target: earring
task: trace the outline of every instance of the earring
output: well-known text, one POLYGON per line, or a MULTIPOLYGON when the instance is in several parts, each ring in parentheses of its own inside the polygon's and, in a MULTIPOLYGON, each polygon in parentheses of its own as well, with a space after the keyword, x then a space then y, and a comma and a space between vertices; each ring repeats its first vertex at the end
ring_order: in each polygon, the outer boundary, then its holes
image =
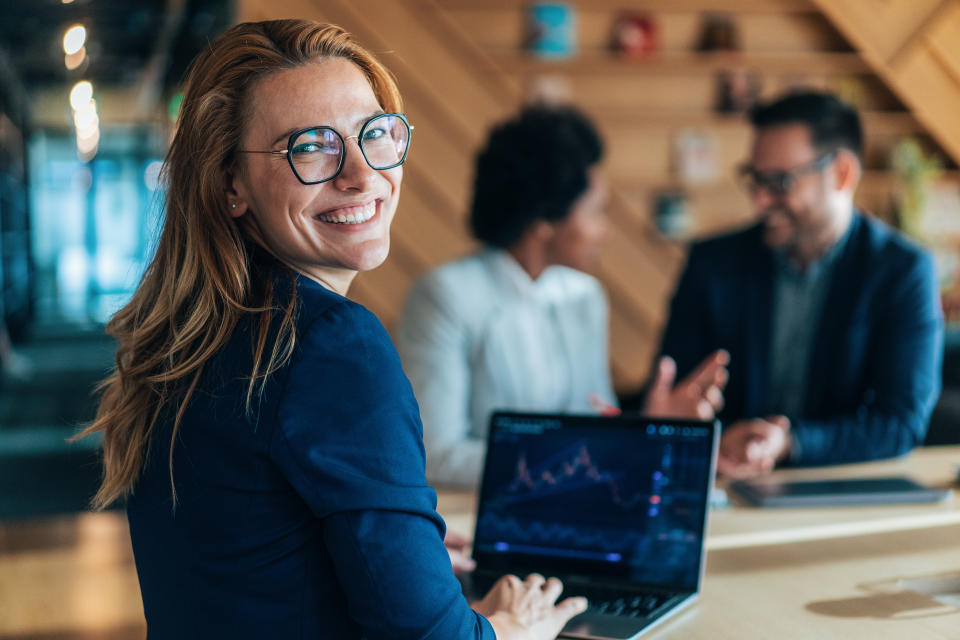
POLYGON ((237 205, 236 203, 231 203, 231 207, 232 209, 236 209, 237 205))

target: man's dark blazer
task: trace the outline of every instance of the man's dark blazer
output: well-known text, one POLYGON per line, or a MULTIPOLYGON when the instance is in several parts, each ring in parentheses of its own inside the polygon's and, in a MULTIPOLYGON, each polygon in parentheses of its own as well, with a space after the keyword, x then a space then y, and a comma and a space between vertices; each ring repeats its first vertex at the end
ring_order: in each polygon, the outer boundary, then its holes
MULTIPOLYGON (((821 316, 809 320, 819 323, 814 344, 809 345, 811 357, 803 413, 790 416, 794 440, 791 462, 806 465, 839 463, 902 455, 923 441, 931 411, 939 394, 943 336, 943 324, 933 257, 881 222, 856 213, 845 245, 835 264, 821 316)), ((774 271, 773 253, 763 244, 761 225, 737 233, 695 244, 675 294, 660 353, 675 358, 680 379, 716 348, 730 351, 729 381, 720 418, 727 424, 740 419, 762 417, 770 358, 774 271)))

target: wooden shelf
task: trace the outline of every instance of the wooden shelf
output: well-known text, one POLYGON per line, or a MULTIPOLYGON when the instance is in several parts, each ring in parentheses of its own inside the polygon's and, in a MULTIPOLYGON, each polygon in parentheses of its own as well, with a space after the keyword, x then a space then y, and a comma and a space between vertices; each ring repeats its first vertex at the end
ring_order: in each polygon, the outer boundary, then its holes
MULTIPOLYGON (((603 125, 632 125, 640 127, 675 128, 687 127, 712 129, 727 127, 738 128, 749 127, 746 116, 741 114, 696 110, 636 109, 613 107, 584 107, 584 111, 603 125)), ((867 135, 923 135, 926 131, 909 112, 898 110, 876 111, 860 111, 860 113, 867 135)))
MULTIPOLYGON (((684 183, 675 179, 666 180, 648 179, 643 176, 638 176, 634 179, 614 178, 611 182, 612 186, 625 195, 632 197, 645 196, 655 191, 666 190, 676 188, 693 194, 706 195, 721 195, 741 190, 732 171, 727 175, 722 172, 715 180, 701 183, 684 183)), ((863 172, 860 187, 870 190, 891 185, 896 177, 894 170, 884 169, 868 169, 863 172)), ((937 183, 953 183, 960 187, 960 170, 946 170, 941 172, 937 183)))
POLYGON ((507 74, 530 75, 563 73, 574 75, 586 74, 595 75, 647 74, 652 75, 687 75, 712 74, 729 68, 744 68, 752 72, 771 75, 802 74, 831 75, 871 74, 868 66, 856 52, 718 52, 662 51, 642 59, 626 59, 609 50, 583 50, 576 57, 556 60, 540 59, 515 49, 493 52, 494 59, 507 74))
MULTIPOLYGON (((813 13, 817 12, 815 5, 809 0, 668 0, 602 0, 575 0, 571 3, 579 11, 601 11, 620 10, 647 11, 664 13, 709 12, 738 13, 769 13, 780 14, 813 13)), ((444 0, 444 7, 456 9, 526 9, 530 4, 529 0, 444 0)))

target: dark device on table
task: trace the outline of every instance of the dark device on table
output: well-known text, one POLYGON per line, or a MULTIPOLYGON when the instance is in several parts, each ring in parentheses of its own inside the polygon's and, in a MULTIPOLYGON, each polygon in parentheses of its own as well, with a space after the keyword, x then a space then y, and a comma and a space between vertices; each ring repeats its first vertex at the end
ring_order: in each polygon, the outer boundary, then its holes
POLYGON ((799 507, 877 505, 940 502, 953 494, 949 489, 941 489, 925 486, 905 477, 878 477, 874 478, 817 480, 813 481, 781 481, 771 478, 737 481, 730 484, 730 490, 754 506, 767 507, 799 507))
POLYGON ((695 602, 702 582, 709 496, 713 481, 720 427, 717 423, 650 419, 638 416, 599 417, 555 414, 495 413, 491 420, 486 461, 479 498, 473 553, 478 568, 464 579, 467 594, 481 596, 505 573, 524 575, 534 572, 563 579, 565 596, 586 596, 591 606, 567 624, 559 637, 626 640, 640 635, 695 602))

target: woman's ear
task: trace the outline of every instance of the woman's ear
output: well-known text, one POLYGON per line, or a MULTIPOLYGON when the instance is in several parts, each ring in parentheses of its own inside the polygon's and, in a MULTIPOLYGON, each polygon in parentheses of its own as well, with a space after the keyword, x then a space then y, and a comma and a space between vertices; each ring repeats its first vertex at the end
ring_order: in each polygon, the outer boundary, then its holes
POLYGON ((229 170, 225 176, 225 183, 224 196, 226 201, 229 214, 234 218, 238 218, 244 215, 247 211, 248 207, 246 199, 243 196, 244 189, 239 179, 235 170, 229 170))
POLYGON ((536 239, 542 242, 549 242, 555 234, 555 226, 549 221, 542 219, 538 219, 531 225, 530 232, 536 239))

